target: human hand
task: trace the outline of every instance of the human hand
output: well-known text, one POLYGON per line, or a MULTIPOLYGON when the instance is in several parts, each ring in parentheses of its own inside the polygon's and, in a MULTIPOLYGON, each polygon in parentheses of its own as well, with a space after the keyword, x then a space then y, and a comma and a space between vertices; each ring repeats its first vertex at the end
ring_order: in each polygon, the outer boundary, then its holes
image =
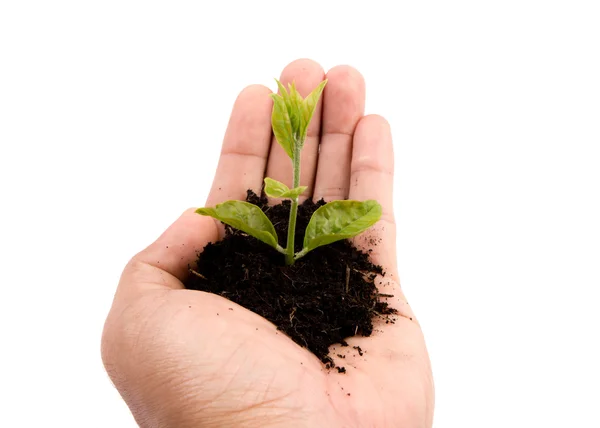
MULTIPOLYGON (((222 237, 223 228, 211 218, 186 211, 157 241, 131 259, 123 272, 102 337, 102 355, 106 370, 141 427, 255 426, 316 427, 431 427, 433 411, 433 384, 429 360, 420 327, 405 300, 398 281, 393 203, 393 151, 390 129, 384 118, 364 115, 365 91, 362 75, 347 66, 334 67, 325 77, 321 66, 309 60, 297 60, 285 68, 280 79, 285 84, 294 80, 303 97, 325 78, 329 79, 321 103, 314 116, 302 155, 301 184, 309 186, 307 193, 316 199, 376 199, 384 208, 380 222, 354 241, 358 247, 366 248, 369 236, 376 235, 380 243, 372 249, 371 261, 382 266, 387 275, 377 281, 380 292, 395 295, 387 302, 400 312, 394 325, 376 319, 372 336, 348 338, 348 344, 369 350, 364 356, 348 354, 343 362, 349 369, 344 375, 325 368, 315 356, 280 333, 267 320, 219 296, 183 288, 189 268, 205 245, 222 237)), ((265 175, 291 186, 291 165, 285 152, 272 138, 270 121, 272 105, 268 89, 258 85, 245 88, 236 100, 224 139, 221 158, 206 206, 232 199, 244 200, 247 188, 259 193, 265 175)), ((334 344, 331 353, 335 362, 340 347, 334 344)))

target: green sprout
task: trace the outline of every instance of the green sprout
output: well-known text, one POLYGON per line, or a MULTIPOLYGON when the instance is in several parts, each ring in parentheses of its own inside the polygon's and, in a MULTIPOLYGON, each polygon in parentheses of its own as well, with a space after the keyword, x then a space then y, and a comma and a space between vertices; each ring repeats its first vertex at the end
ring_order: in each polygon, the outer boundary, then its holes
POLYGON ((380 204, 373 200, 364 201, 340 200, 330 202, 318 208, 313 214, 306 229, 302 250, 294 253, 296 222, 299 196, 306 190, 308 186, 300 186, 300 155, 306 139, 308 127, 327 81, 322 82, 304 99, 298 92, 293 82, 287 89, 277 80, 280 94, 270 94, 274 102, 272 117, 272 129, 277 141, 291 159, 293 167, 293 188, 268 177, 264 180, 265 185, 264 190, 267 195, 274 198, 285 198, 291 200, 286 249, 280 245, 274 226, 261 209, 251 203, 233 200, 218 204, 213 208, 198 208, 195 213, 212 217, 242 231, 271 246, 281 253, 285 255, 286 264, 291 265, 297 260, 315 248, 358 235, 373 225, 380 219, 382 212, 380 204))

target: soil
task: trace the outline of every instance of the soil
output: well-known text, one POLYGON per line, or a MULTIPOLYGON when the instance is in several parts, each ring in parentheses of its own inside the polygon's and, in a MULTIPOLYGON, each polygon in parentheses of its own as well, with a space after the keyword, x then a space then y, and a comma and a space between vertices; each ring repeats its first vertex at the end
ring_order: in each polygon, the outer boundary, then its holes
MULTIPOLYGON (((185 285, 189 289, 199 290, 220 295, 264 317, 298 344, 310 350, 329 368, 336 367, 327 351, 330 345, 337 343, 347 346, 345 339, 354 335, 370 336, 373 330, 373 317, 385 317, 387 322, 393 322, 389 315, 396 312, 381 300, 373 281, 377 274, 383 274, 381 267, 372 265, 367 254, 353 247, 348 239, 314 249, 292 266, 286 266, 283 255, 267 245, 236 229, 226 226, 226 234, 223 240, 207 245, 197 260, 197 266, 193 269, 201 275, 190 275, 185 285)), ((274 224, 281 245, 285 247, 290 201, 284 201, 280 205, 269 206, 266 199, 248 191, 247 201, 259 206, 274 224)), ((300 251, 304 237, 304 231, 313 212, 326 202, 308 200, 299 206, 297 219, 296 252, 300 251)), ((345 372, 344 367, 337 367, 339 372, 345 372)), ((353 347, 362 355, 363 349, 353 347)))

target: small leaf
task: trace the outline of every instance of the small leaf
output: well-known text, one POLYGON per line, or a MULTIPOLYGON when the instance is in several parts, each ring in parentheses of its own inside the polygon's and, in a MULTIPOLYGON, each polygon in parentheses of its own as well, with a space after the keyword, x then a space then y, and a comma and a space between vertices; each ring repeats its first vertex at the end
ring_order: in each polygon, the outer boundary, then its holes
POLYGON ((283 183, 273 179, 266 177, 264 180, 265 186, 264 190, 267 195, 271 197, 279 197, 283 194, 290 191, 289 187, 283 183))
POLYGON ((303 118, 303 127, 301 137, 301 141, 304 141, 307 133, 308 127, 313 115, 321 95, 328 80, 324 80, 305 98, 303 104, 302 108, 303 118))
POLYGON ((278 238, 274 226, 261 209, 257 206, 247 202, 239 201, 228 201, 218 205, 214 208, 200 208, 196 210, 196 213, 207 216, 210 216, 244 232, 275 248, 278 246, 278 238))
POLYGON ((287 107, 283 97, 276 94, 270 94, 274 102, 272 116, 272 124, 273 132, 278 142, 283 148, 290 158, 293 158, 294 141, 290 119, 287 107))
POLYGON ((303 99, 297 90, 294 81, 289 86, 289 97, 287 101, 288 109, 290 117, 292 128, 293 133, 295 138, 299 139, 301 135, 304 126, 303 107, 303 99))
POLYGON ((296 188, 291 189, 285 184, 273 179, 267 177, 264 179, 265 185, 264 191, 268 196, 276 198, 284 198, 295 199, 301 194, 309 187, 305 186, 300 186, 296 188))
POLYGON ((277 79, 275 79, 281 96, 286 102, 287 104, 287 99, 289 96, 288 92, 284 85, 277 79))
POLYGON ((336 241, 353 237, 363 232, 377 222, 380 218, 382 213, 382 209, 379 203, 373 200, 363 201, 341 200, 331 202, 319 208, 314 212, 306 229, 304 241, 304 249, 307 252, 320 246, 329 244, 336 241))

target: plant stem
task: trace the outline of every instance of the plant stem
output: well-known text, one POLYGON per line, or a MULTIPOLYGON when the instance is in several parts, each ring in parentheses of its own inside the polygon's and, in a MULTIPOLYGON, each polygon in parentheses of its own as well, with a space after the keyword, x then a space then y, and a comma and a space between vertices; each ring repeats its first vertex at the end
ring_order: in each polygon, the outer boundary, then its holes
POLYGON ((295 254, 294 259, 295 260, 297 260, 303 257, 308 253, 308 249, 306 247, 299 252, 295 254))
MULTIPOLYGON (((290 265, 294 264, 294 256, 295 236, 296 222, 298 206, 298 196, 292 200, 288 225, 288 231, 286 252, 286 264, 290 265)), ((300 152, 302 144, 297 140, 294 146, 293 161, 293 188, 300 186, 300 152)))

